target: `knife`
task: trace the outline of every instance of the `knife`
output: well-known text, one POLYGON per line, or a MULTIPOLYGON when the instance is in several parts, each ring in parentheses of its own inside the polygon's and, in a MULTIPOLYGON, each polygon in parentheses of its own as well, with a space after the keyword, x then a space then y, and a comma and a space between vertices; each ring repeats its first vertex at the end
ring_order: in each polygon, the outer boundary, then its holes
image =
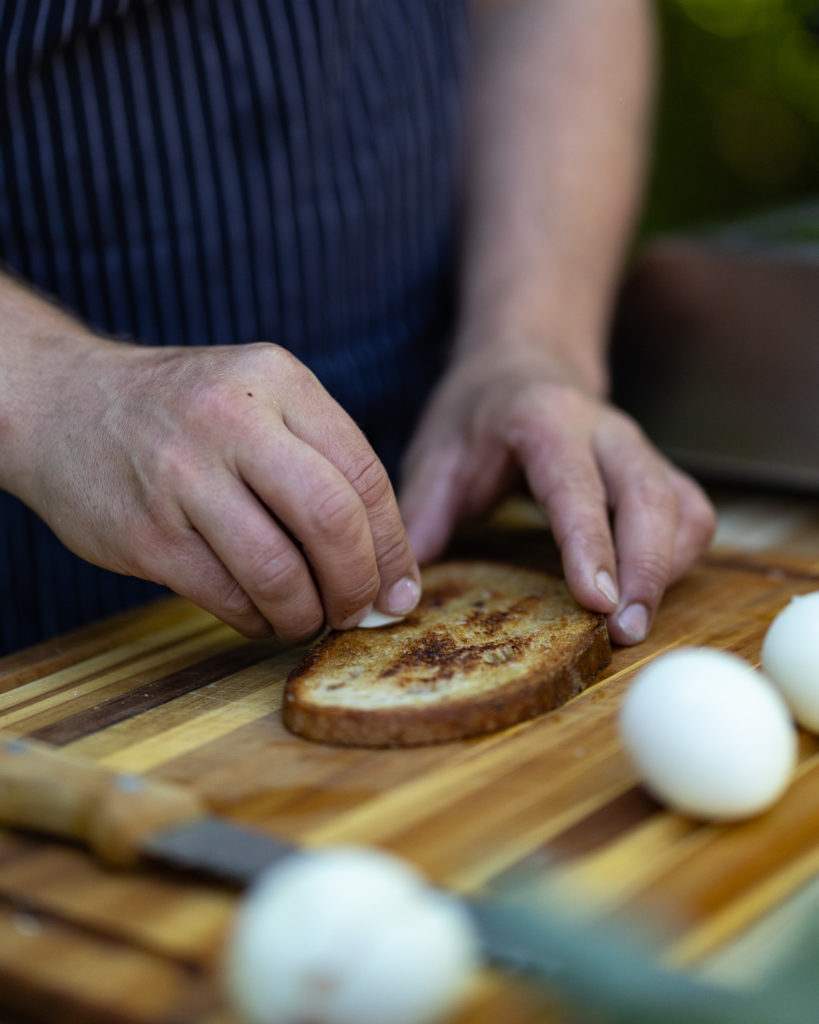
MULTIPOLYGON (((209 812, 198 796, 185 788, 131 774, 118 774, 44 744, 15 738, 0 738, 0 825, 35 832, 81 844, 106 864, 125 869, 151 863, 218 880, 222 884, 245 887, 262 871, 300 850, 295 843, 235 824, 209 812)), ((554 908, 534 906, 523 892, 523 900, 491 896, 460 897, 474 921, 486 961, 511 973, 523 974, 562 994, 574 1006, 605 1012, 604 1020, 634 1023, 662 1019, 665 1024, 771 1024, 814 1024, 815 1002, 804 1015, 800 1006, 778 1018, 766 1018, 767 1001, 756 994, 750 999, 654 966, 643 949, 629 945, 628 936, 566 921, 554 908)))
POLYGON ((297 850, 296 844, 232 823, 209 812, 197 794, 182 787, 133 774, 116 773, 41 743, 6 737, 0 741, 0 825, 32 831, 81 844, 103 863, 120 868, 133 868, 141 862, 156 863, 182 871, 212 877, 224 884, 245 887, 265 868, 297 850))

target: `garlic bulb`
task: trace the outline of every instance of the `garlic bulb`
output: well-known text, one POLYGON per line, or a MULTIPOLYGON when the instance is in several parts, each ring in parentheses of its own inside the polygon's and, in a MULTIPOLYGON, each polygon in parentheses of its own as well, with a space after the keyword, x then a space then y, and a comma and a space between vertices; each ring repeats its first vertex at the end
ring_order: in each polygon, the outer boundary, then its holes
POLYGON ((342 847, 297 853, 268 870, 251 889, 239 913, 226 958, 226 986, 232 1005, 249 1024, 415 1024, 436 1020, 453 1007, 478 960, 478 944, 473 924, 465 908, 454 898, 431 888, 413 868, 392 855, 366 848, 342 847))

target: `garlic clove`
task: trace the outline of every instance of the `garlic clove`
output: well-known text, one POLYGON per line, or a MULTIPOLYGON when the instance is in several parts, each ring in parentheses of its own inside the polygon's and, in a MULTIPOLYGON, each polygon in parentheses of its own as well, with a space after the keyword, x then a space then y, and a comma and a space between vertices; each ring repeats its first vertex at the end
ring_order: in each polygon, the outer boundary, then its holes
POLYGON ((358 628, 372 629, 394 624, 404 620, 404 616, 397 616, 389 615, 373 609, 358 623, 358 628))

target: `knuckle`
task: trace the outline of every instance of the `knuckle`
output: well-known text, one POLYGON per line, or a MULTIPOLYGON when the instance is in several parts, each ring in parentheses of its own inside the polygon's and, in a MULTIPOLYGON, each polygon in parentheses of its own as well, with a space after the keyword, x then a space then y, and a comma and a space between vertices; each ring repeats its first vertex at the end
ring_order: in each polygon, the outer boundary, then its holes
POLYGON ((253 607, 258 607, 272 625, 278 638, 284 643, 293 644, 301 642, 315 635, 324 623, 323 609, 314 594, 312 584, 302 561, 296 553, 285 550, 270 552, 248 568, 246 588, 253 600, 253 607))
POLYGON ((351 616, 375 601, 379 591, 379 575, 375 565, 362 559, 357 559, 333 566, 331 572, 317 574, 328 619, 331 625, 338 627, 348 620, 351 616))
POLYGON ((304 589, 305 575, 303 564, 297 554, 288 550, 276 549, 259 554, 247 568, 248 589, 256 600, 263 605, 277 603, 284 595, 293 596, 297 595, 304 589))
POLYGON ((267 375, 271 377, 299 404, 312 404, 316 393, 324 391, 316 375, 305 364, 289 351, 278 346, 270 345, 269 361, 267 368, 267 375))
POLYGON ((612 408, 601 422, 594 439, 596 449, 603 458, 613 463, 628 465, 638 460, 642 467, 648 462, 652 464, 651 468, 656 470, 655 461, 660 459, 653 445, 639 424, 634 419, 612 408))
POLYGON ((362 532, 364 514, 363 509, 348 486, 335 483, 328 485, 316 495, 315 504, 308 512, 310 532, 329 539, 336 540, 362 532))
POLYGON ((575 388, 563 382, 557 381, 537 382, 529 389, 529 396, 541 406, 547 406, 557 415, 574 417, 583 412, 587 404, 586 398, 575 388))
POLYGON ((508 410, 507 421, 507 430, 513 438, 528 434, 534 429, 541 430, 548 427, 553 423, 577 422, 585 413, 585 400, 576 390, 563 383, 537 381, 523 386, 519 391, 508 410))
POLYGON ((294 645, 306 642, 316 635, 324 625, 324 618, 322 614, 306 610, 298 615, 291 615, 286 618, 279 618, 273 625, 277 638, 283 643, 294 645))
POLYGON ((188 422, 196 423, 219 423, 231 418, 235 400, 235 392, 224 375, 215 375, 196 380, 187 392, 185 398, 188 422))
POLYGON ((230 621, 239 621, 252 616, 255 610, 253 604, 242 586, 235 580, 230 579, 226 584, 217 598, 217 606, 219 610, 220 617, 230 621))
POLYGON ((177 438, 165 438, 157 444, 152 456, 152 463, 149 474, 144 475, 151 482, 150 495, 154 508, 164 503, 169 494, 184 492, 189 486, 195 474, 195 460, 187 446, 177 438))
POLYGON ((652 513, 658 513, 665 518, 676 518, 680 510, 680 501, 677 493, 666 474, 662 472, 645 472, 631 481, 631 491, 633 499, 638 506, 652 513))
POLYGON ((388 477, 379 459, 372 450, 365 450, 358 455, 348 469, 346 475, 352 486, 366 506, 380 505, 392 498, 392 487, 388 477))
POLYGON ((531 481, 533 496, 549 513, 550 522, 565 535, 600 535, 605 533, 608 525, 608 497, 603 479, 595 467, 589 465, 585 460, 550 452, 546 454, 550 464, 549 471, 541 477, 531 481))
POLYGON ((412 561, 412 557, 407 536, 402 528, 385 535, 380 535, 376 554, 382 575, 389 574, 393 567, 403 566, 412 561))
POLYGON ((379 588, 379 576, 376 570, 370 572, 362 573, 360 580, 350 579, 345 587, 343 596, 345 601, 349 603, 351 613, 356 611, 376 598, 379 588))
POLYGON ((566 532, 560 543, 561 549, 566 556, 585 564, 602 564, 611 558, 611 538, 603 523, 590 518, 575 523, 571 529, 566 532))
POLYGON ((373 603, 378 593, 378 580, 371 578, 345 588, 344 592, 336 595, 331 609, 328 613, 328 619, 333 628, 338 628, 352 616, 364 608, 373 603))
POLYGON ((635 560, 633 571, 636 588, 643 594, 653 600, 658 599, 670 579, 670 558, 658 550, 647 549, 640 552, 635 560))

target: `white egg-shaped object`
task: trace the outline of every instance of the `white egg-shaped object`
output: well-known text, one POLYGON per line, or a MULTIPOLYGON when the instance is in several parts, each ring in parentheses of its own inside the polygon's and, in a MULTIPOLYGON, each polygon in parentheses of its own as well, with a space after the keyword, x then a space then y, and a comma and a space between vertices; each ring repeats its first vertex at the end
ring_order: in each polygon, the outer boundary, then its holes
POLYGON ((419 1024, 436 1020, 452 1009, 479 960, 477 934, 468 912, 455 898, 431 888, 413 868, 394 856, 368 848, 340 847, 294 854, 267 871, 249 891, 239 912, 225 958, 225 982, 231 1005, 248 1024, 295 1024, 306 1021, 318 1024, 419 1024))
POLYGON ((763 671, 783 694, 798 722, 810 730, 819 732, 819 591, 802 596, 797 596, 776 616, 766 633, 761 654, 763 671))
POLYGON ((786 704, 774 687, 741 658, 722 651, 700 648, 685 648, 659 656, 639 672, 624 699, 619 722, 622 741, 646 788, 663 803, 687 815, 705 820, 737 820, 756 815, 771 806, 783 793, 792 777, 797 755, 796 731, 786 704))

